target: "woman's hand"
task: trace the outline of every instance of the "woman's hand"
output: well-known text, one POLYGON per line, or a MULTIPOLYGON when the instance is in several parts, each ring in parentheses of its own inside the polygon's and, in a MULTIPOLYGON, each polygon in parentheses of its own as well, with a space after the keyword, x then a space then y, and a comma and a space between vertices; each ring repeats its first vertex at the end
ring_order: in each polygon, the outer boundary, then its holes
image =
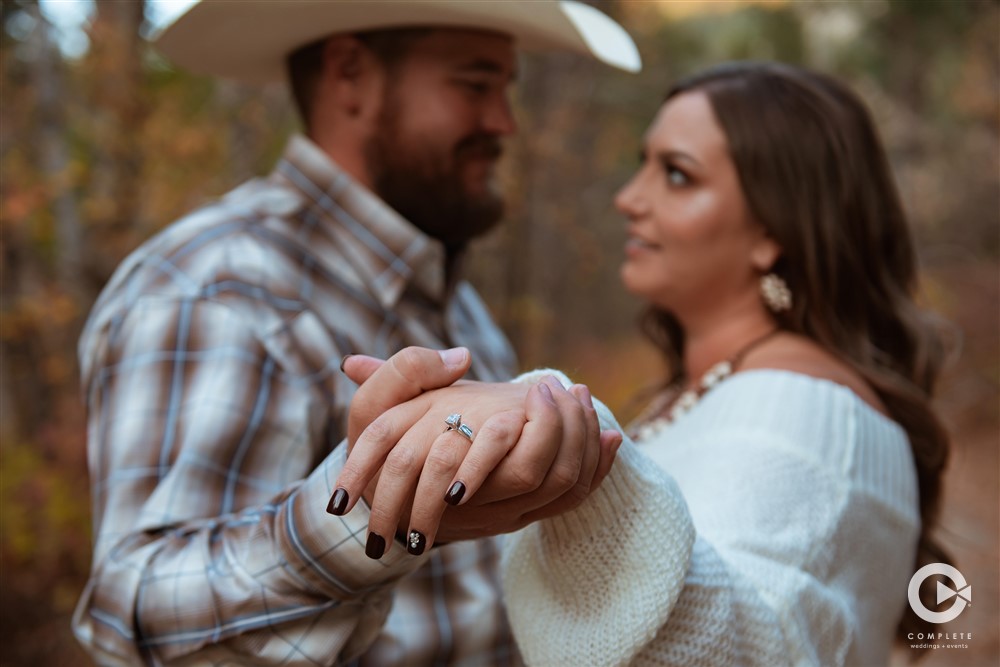
POLYGON ((362 384, 352 403, 349 427, 350 456, 341 474, 331 507, 336 514, 348 511, 363 493, 371 508, 369 555, 381 557, 381 546, 401 527, 408 527, 407 544, 411 553, 420 553, 436 540, 466 539, 516 530, 535 520, 566 511, 582 502, 609 471, 622 436, 614 431, 601 433, 587 388, 577 384, 568 391, 553 377, 535 385, 512 383, 489 384, 464 382, 442 389, 431 389, 454 381, 468 368, 468 352, 461 349, 444 353, 410 347, 385 362, 362 356, 345 359, 344 372, 362 384), (461 410, 462 422, 473 428, 472 442, 445 423, 445 418, 461 410))

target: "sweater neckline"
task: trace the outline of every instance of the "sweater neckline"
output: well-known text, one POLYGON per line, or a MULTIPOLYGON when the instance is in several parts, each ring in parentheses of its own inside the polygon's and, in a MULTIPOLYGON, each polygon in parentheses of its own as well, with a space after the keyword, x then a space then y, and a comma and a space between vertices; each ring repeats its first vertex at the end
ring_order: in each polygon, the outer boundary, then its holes
MULTIPOLYGON (((756 377, 765 377, 769 375, 784 376, 793 380, 821 386, 830 391, 847 394, 856 405, 860 406, 861 410, 873 417, 878 421, 901 431, 905 436, 905 431, 899 423, 880 411, 863 399, 849 387, 831 379, 807 374, 802 372, 775 368, 754 368, 736 371, 713 393, 717 395, 725 393, 725 387, 739 384, 741 377, 744 381, 756 377)), ((711 402, 711 397, 706 395, 704 402, 711 402)))

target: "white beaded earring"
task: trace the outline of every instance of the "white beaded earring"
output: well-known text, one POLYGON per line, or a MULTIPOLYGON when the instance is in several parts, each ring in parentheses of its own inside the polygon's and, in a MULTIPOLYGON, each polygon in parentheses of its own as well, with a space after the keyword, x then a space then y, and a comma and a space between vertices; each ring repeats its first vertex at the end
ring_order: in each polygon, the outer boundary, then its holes
POLYGON ((768 309, 776 314, 789 310, 792 306, 792 294, 785 280, 775 273, 771 272, 761 277, 760 284, 760 292, 763 300, 768 309))

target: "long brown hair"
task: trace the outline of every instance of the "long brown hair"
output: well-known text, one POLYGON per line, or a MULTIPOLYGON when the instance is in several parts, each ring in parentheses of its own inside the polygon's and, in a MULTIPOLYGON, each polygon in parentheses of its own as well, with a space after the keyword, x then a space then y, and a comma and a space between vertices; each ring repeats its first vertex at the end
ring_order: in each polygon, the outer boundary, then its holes
MULTIPOLYGON (((680 81, 667 93, 666 100, 694 89, 705 93, 726 136, 750 211, 784 250, 773 270, 786 281, 794 295, 793 308, 777 317, 782 328, 810 337, 860 373, 880 396, 892 418, 903 427, 909 438, 917 470, 922 524, 915 567, 948 559, 932 537, 949 445, 946 431, 930 406, 930 398, 946 352, 938 324, 913 301, 917 283, 916 259, 908 225, 887 158, 866 107, 854 93, 831 77, 782 64, 744 62, 719 65, 680 81)), ((677 320, 669 313, 651 308, 644 316, 643 329, 666 356, 672 383, 683 379, 684 333, 677 320)), ((897 633, 900 638, 911 632, 932 630, 908 608, 897 633)))

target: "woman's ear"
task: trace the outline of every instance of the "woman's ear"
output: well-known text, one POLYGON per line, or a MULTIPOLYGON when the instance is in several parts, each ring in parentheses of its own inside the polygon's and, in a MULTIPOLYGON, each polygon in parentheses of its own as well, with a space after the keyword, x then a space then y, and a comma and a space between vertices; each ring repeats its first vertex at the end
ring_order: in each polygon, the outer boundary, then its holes
POLYGON ((755 242, 751 250, 751 263, 756 270, 761 273, 768 273, 782 255, 782 248, 775 239, 765 232, 763 232, 755 242))

